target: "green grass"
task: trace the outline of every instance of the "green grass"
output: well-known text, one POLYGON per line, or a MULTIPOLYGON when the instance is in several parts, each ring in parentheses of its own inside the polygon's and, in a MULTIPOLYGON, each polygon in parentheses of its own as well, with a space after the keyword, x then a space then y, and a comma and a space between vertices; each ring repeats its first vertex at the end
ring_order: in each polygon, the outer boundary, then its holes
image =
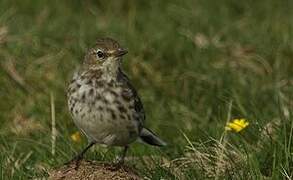
MULTIPOLYGON (((86 140, 79 144, 72 141, 69 136, 77 130, 68 114, 65 94, 66 84, 76 67, 81 61, 87 48, 94 44, 96 37, 108 36, 118 40, 123 46, 129 48, 129 54, 125 57, 124 68, 141 96, 147 114, 147 125, 169 143, 168 147, 159 149, 136 143, 128 154, 133 160, 127 161, 131 165, 137 167, 139 173, 151 179, 203 179, 207 178, 222 179, 289 179, 293 177, 293 42, 293 2, 289 0, 243 1, 228 0, 214 1, 208 0, 134 1, 47 1, 19 1, 0 0, 0 7, 0 151, 0 179, 28 179, 46 176, 49 169, 60 166, 86 145, 86 140), (224 132, 226 121, 238 117, 246 118, 251 124, 240 133, 224 132), (55 155, 51 155, 51 92, 54 99, 57 134, 55 155)), ((95 150, 87 153, 86 159, 112 161, 119 150, 115 148, 108 150, 97 146, 95 150)))

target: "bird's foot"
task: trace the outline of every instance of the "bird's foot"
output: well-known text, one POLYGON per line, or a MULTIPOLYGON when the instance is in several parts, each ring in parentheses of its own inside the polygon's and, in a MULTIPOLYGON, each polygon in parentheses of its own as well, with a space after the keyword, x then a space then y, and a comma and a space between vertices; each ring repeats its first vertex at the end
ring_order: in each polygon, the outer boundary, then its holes
POLYGON ((120 156, 116 158, 113 164, 113 170, 117 170, 123 167, 124 163, 124 158, 121 158, 120 156))
POLYGON ((63 164, 66 166, 70 166, 68 165, 74 164, 74 169, 77 170, 78 170, 78 169, 80 165, 80 163, 83 157, 78 155, 78 156, 75 157, 69 161, 63 164))

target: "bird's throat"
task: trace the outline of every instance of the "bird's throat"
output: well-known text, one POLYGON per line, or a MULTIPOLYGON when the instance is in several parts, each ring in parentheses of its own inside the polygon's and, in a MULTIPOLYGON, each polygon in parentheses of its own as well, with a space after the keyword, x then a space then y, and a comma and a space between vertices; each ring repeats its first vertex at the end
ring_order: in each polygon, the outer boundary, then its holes
POLYGON ((118 62, 114 63, 110 63, 105 65, 101 67, 102 74, 101 78, 106 81, 110 81, 109 82, 116 79, 119 69, 119 65, 120 66, 118 62))

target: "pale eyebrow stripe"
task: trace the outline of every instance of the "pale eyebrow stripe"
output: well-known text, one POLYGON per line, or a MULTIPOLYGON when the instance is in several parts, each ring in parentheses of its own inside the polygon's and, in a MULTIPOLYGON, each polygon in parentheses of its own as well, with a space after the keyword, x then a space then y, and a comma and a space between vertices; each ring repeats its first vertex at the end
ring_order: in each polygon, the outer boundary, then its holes
POLYGON ((110 50, 112 51, 107 51, 108 54, 112 54, 116 51, 114 50, 110 50))

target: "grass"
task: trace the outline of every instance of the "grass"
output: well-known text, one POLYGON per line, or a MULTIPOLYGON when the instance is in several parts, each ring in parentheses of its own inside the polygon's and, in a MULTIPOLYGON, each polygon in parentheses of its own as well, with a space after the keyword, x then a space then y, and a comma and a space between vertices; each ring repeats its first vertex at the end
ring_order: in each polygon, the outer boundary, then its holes
MULTIPOLYGON (((293 100, 293 22, 292 1, 286 0, 236 1, 232 0, 210 1, 205 0, 137 1, 71 1, 1 0, 0 5, 0 124, 0 179, 28 179, 46 177, 49 169, 57 167, 69 159, 87 143, 85 137, 80 144, 70 140, 70 135, 77 131, 67 110, 65 94, 66 85, 76 67, 80 64, 87 48, 92 45, 97 37, 107 36, 112 37, 129 49, 129 54, 125 57, 124 68, 138 90, 144 104, 147 115, 147 125, 169 143, 168 147, 159 149, 139 144, 133 145, 128 155, 130 165, 137 167, 139 173, 151 179, 277 179, 293 179, 293 100), (238 117, 247 119, 251 125, 239 133, 225 132, 224 128, 227 121, 238 117), (52 152, 52 117, 56 118, 56 130, 54 156, 52 152), (53 104, 55 112, 51 113, 53 104)), ((107 161, 112 161, 119 150, 115 148, 108 149, 97 147, 85 158, 107 161)))

